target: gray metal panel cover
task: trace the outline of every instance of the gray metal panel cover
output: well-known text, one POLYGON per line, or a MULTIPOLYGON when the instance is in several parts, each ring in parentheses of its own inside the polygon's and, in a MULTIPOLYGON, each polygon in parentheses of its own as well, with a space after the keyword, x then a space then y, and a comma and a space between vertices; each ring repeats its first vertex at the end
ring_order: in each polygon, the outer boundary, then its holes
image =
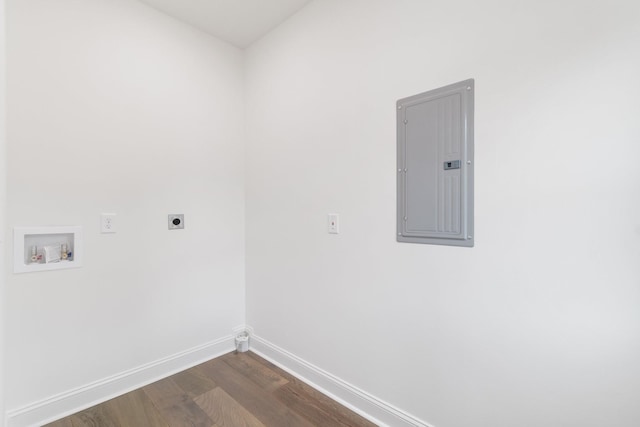
POLYGON ((465 81, 399 100, 397 104, 397 167, 398 171, 397 240, 401 242, 423 243, 473 247, 473 125, 474 103, 474 79, 465 81))

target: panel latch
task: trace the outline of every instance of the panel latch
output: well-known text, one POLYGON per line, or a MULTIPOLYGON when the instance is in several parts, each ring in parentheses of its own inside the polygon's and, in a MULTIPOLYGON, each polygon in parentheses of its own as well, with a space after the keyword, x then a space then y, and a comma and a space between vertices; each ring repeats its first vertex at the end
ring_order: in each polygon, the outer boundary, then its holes
POLYGON ((453 160, 455 161, 450 161, 444 162, 444 170, 460 169, 460 160, 453 160))

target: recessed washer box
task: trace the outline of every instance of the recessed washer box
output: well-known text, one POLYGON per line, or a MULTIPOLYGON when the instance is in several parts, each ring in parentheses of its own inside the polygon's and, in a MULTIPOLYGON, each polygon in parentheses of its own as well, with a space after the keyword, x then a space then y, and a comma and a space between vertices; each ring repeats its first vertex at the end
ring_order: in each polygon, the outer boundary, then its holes
POLYGON ((82 266, 83 246, 83 234, 81 226, 54 226, 50 227, 14 227, 14 273, 23 273, 77 268, 82 266), (66 248, 66 258, 61 253, 58 262, 46 262, 45 248, 66 248), (35 259, 33 253, 35 247, 35 259))
POLYGON ((402 242, 474 247, 474 80, 471 79, 402 99, 397 102, 397 241, 402 242))

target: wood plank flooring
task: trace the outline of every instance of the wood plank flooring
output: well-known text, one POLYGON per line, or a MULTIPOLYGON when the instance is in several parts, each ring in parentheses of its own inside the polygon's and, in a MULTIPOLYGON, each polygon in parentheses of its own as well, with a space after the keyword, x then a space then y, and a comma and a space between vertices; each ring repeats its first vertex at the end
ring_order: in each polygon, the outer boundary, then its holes
POLYGON ((47 427, 315 427, 375 427, 375 425, 295 378, 284 371, 253 353, 239 353, 233 352, 106 402, 47 425, 47 427))

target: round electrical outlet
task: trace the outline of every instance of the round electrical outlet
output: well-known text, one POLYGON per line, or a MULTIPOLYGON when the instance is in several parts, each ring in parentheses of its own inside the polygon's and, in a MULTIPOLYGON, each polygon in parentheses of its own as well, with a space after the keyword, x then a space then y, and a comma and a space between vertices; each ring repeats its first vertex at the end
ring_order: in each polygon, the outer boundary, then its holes
POLYGON ((168 217, 168 230, 184 229, 184 215, 182 214, 169 214, 168 217))

